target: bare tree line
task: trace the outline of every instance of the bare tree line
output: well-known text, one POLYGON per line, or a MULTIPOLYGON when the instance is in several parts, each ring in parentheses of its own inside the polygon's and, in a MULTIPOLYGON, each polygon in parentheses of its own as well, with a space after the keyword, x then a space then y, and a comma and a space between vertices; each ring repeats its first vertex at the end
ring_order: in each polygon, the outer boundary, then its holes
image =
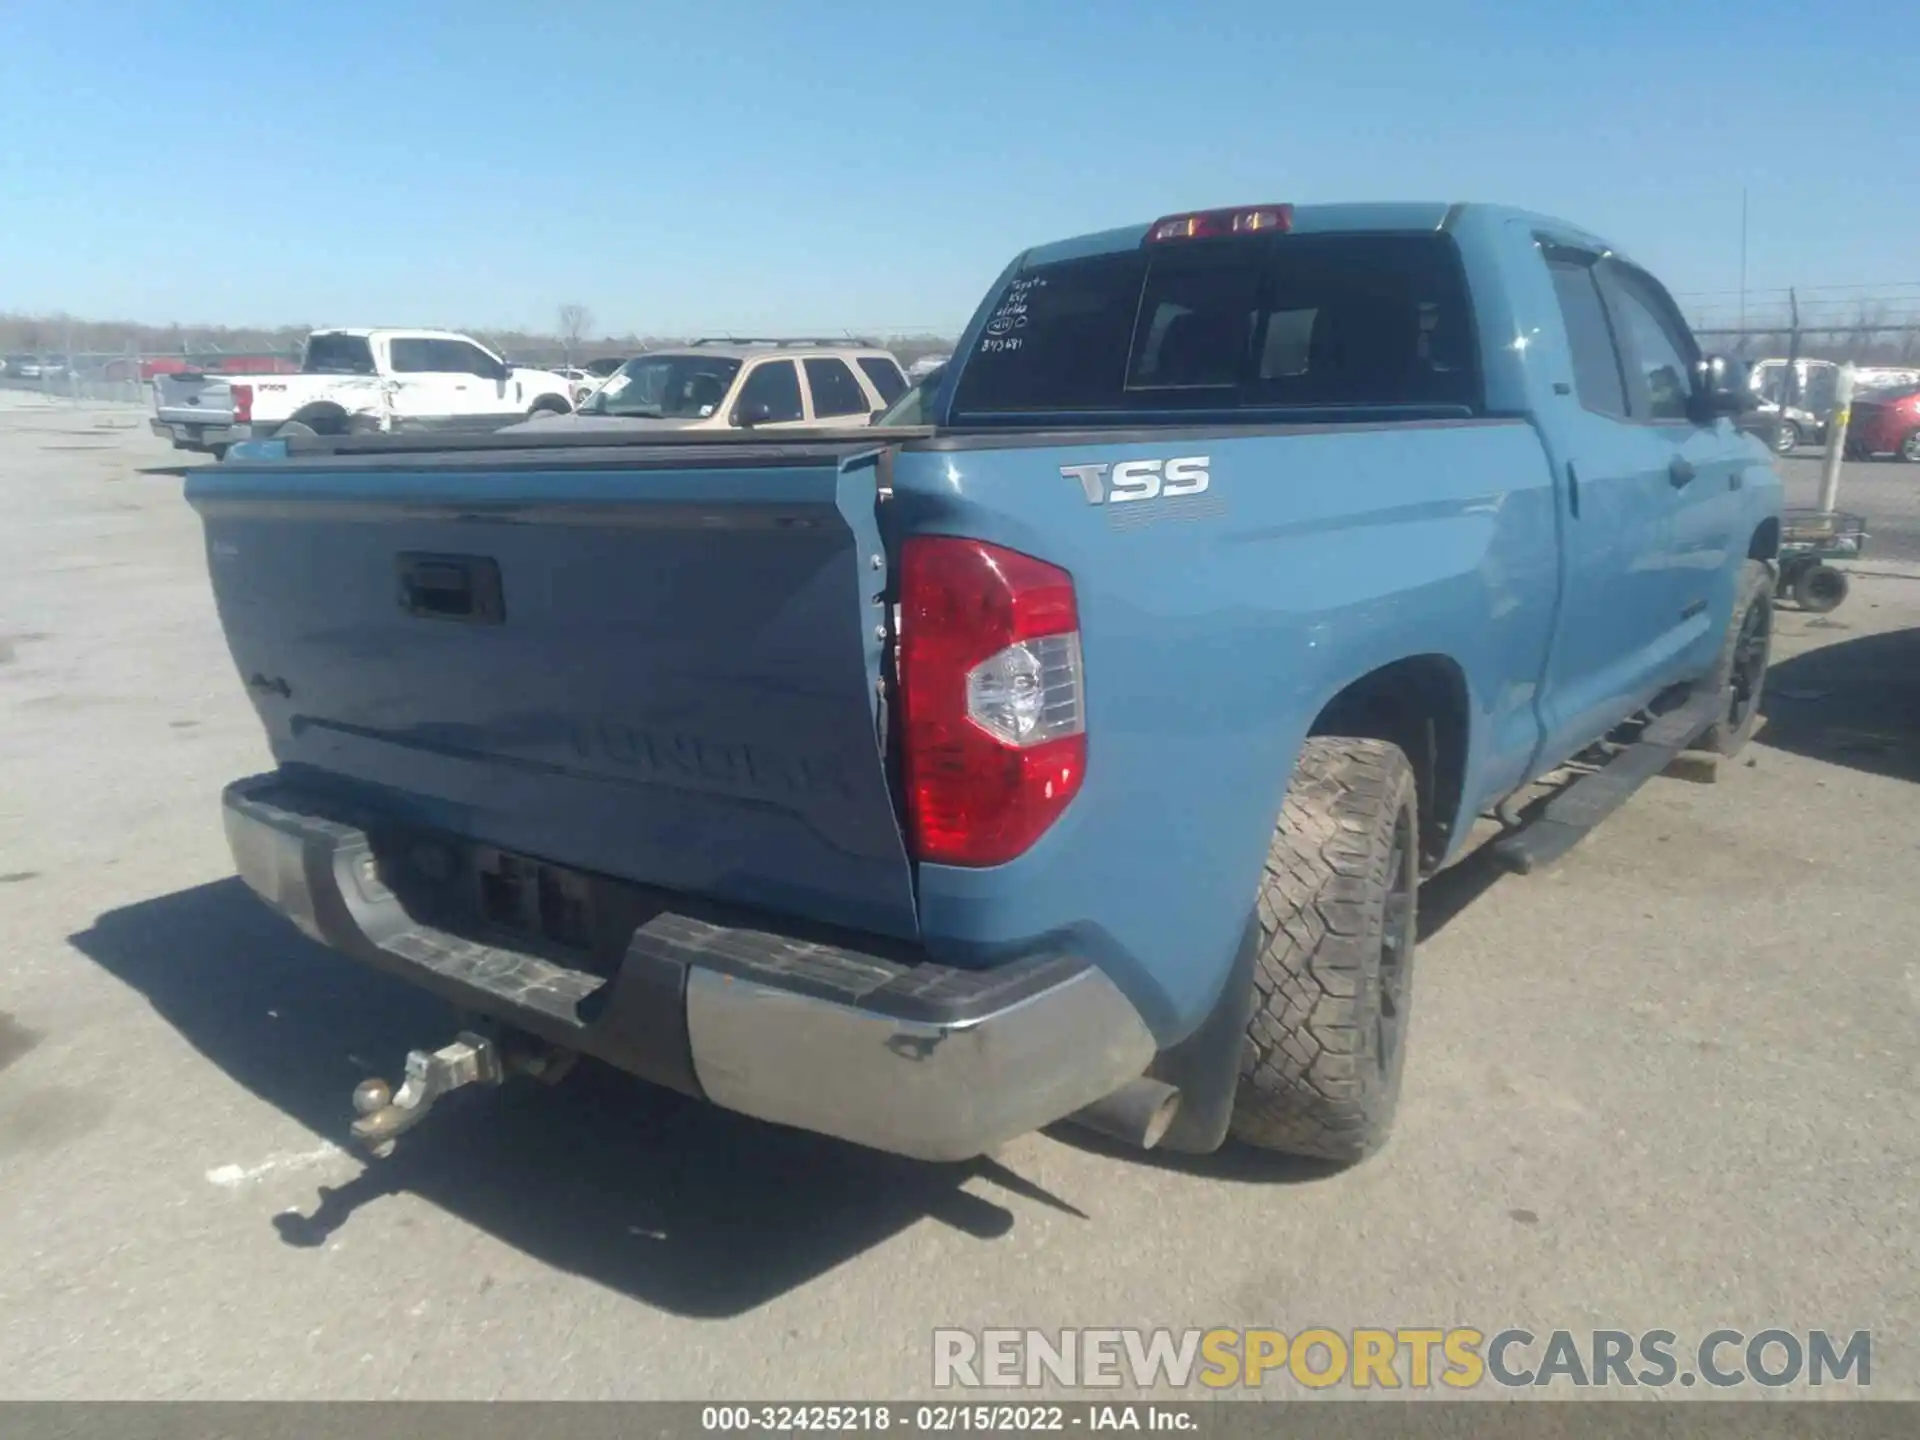
MULTIPOLYGON (((65 316, 0 313, 0 352, 169 355, 296 354, 312 326, 247 327, 90 321, 65 316)), ((1871 299, 1855 303, 1844 319, 1830 305, 1808 304, 1803 311, 1798 353, 1804 357, 1873 365, 1920 365, 1920 316, 1909 306, 1871 299)), ((687 342, 689 335, 593 333, 594 316, 586 306, 571 303, 558 309, 556 333, 480 328, 468 332, 511 358, 538 363, 579 363, 687 342)), ((1743 333, 1712 336, 1709 346, 1749 357, 1788 354, 1792 337, 1786 319, 1749 326, 1743 333)), ((923 333, 870 337, 889 347, 904 364, 952 349, 950 337, 923 333)), ((1715 325, 1696 315, 1697 327, 1712 330, 1715 325)))

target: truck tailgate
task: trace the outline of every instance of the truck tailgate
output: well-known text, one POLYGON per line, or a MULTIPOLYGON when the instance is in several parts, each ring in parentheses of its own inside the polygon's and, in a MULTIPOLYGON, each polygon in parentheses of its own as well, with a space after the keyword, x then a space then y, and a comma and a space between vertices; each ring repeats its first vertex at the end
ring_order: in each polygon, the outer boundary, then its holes
POLYGON ((232 398, 227 378, 194 372, 183 372, 178 374, 160 374, 154 378, 155 411, 159 419, 177 423, 211 424, 226 425, 232 422, 232 398))
POLYGON ((876 447, 847 441, 788 444, 329 457, 209 467, 190 476, 186 496, 203 518, 215 595, 234 659, 283 767, 376 796, 399 819, 577 869, 905 938, 916 934, 911 872, 887 778, 879 696, 885 562, 876 524, 876 447))

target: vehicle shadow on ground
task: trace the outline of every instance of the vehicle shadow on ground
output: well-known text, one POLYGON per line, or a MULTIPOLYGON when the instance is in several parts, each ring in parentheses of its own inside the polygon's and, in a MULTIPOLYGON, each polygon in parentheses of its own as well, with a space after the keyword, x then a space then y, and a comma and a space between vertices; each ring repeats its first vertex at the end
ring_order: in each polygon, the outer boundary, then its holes
POLYGON ((1470 852, 1457 862, 1427 879, 1420 887, 1417 914, 1419 944, 1429 941, 1469 907, 1488 893, 1501 878, 1512 873, 1497 859, 1490 841, 1470 852))
POLYGON ((1762 704, 1766 723, 1757 736, 1757 744, 1874 774, 1920 782, 1920 627, 1861 636, 1817 648, 1778 662, 1770 671, 1762 704))
MULTIPOLYGON (((1011 1211, 961 1186, 978 1181, 1085 1220, 1086 1214, 989 1158, 961 1166, 924 1164, 757 1122, 653 1087, 586 1063, 551 1090, 529 1082, 451 1095, 385 1159, 342 1186, 321 1188, 315 1204, 270 1218, 285 1242, 319 1247, 365 1204, 409 1191, 549 1265, 567 1269, 669 1312, 706 1319, 748 1311, 931 1217, 984 1241, 1012 1230, 1011 1211)), ((79 950, 143 995, 188 1042, 238 1082, 324 1138, 346 1145, 352 1086, 371 1072, 394 1080, 407 1049, 444 1043, 453 1033, 449 1012, 435 1000, 308 941, 232 878, 110 911, 70 940, 79 950)))
POLYGON ((1063 1124, 1049 1128, 1045 1133, 1058 1142, 1119 1165, 1142 1166, 1213 1181, 1268 1186, 1308 1183, 1326 1180, 1351 1167, 1343 1164, 1265 1151, 1231 1140, 1211 1154, 1191 1154, 1159 1149, 1145 1151, 1089 1130, 1063 1124))

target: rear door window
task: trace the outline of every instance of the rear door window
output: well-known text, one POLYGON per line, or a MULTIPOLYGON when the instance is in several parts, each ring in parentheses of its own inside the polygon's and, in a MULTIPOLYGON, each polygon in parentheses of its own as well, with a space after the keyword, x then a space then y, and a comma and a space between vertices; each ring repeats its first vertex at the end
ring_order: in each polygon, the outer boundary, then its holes
POLYGON ((757 403, 765 404, 768 411, 766 420, 760 423, 779 423, 799 421, 804 418, 798 373, 792 360, 763 362, 754 368, 743 384, 739 404, 744 407, 757 403))
POLYGON ((1479 377, 1469 299, 1456 248, 1448 235, 1380 233, 1275 236, 1173 244, 1032 267, 1009 283, 961 371, 954 408, 956 421, 991 414, 1245 408, 1478 407, 1479 377))
POLYGON ((833 358, 811 358, 804 362, 815 418, 826 418, 869 413, 872 408, 862 387, 844 362, 833 358))
POLYGON ((308 374, 323 374, 375 375, 376 371, 370 342, 365 335, 319 334, 309 338, 302 368, 308 374))
POLYGON ((1621 419, 1627 415, 1623 370, 1610 323, 1595 280, 1591 258, 1566 254, 1547 258, 1568 342, 1577 396, 1586 410, 1621 419))
POLYGON ((909 387, 906 378, 898 365, 891 360, 883 357, 860 357, 858 363, 879 396, 883 405, 892 405, 909 387))

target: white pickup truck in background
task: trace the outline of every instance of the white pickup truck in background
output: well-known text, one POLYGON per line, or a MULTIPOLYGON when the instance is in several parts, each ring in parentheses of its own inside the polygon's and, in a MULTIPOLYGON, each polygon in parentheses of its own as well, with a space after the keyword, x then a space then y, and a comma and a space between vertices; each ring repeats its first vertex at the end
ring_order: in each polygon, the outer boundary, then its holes
POLYGON ((228 446, 241 440, 303 435, 496 429, 516 421, 572 411, 571 388, 565 378, 547 371, 515 367, 469 336, 440 330, 333 329, 313 332, 306 343, 300 374, 246 375, 165 374, 155 377, 153 432, 171 439, 176 448, 223 456, 228 446))

